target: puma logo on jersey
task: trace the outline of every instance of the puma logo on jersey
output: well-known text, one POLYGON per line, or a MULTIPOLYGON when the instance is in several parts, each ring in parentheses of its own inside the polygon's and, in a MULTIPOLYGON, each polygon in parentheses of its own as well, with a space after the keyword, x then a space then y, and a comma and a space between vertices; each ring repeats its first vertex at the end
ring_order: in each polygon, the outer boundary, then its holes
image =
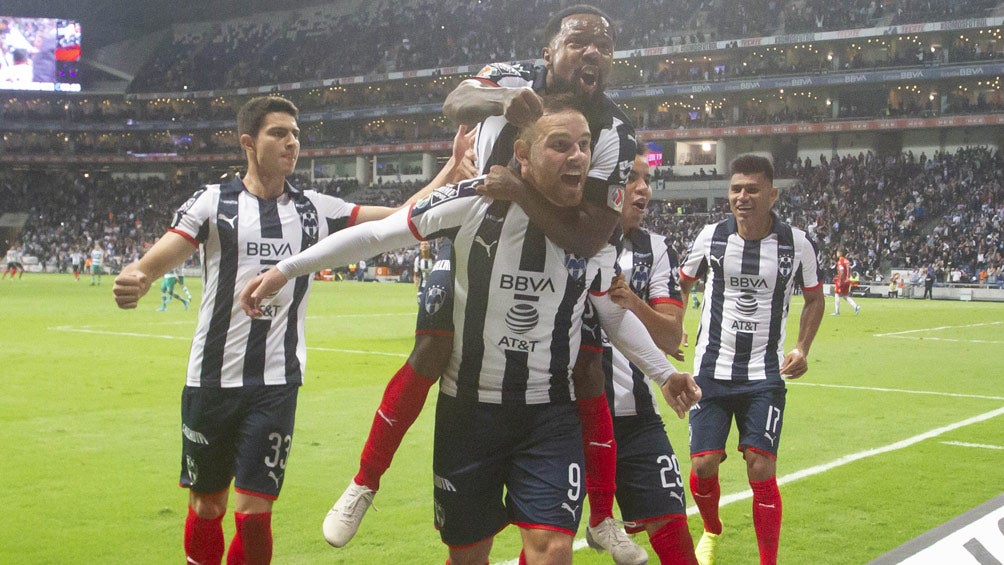
POLYGON ((237 215, 228 218, 223 213, 219 213, 216 219, 226 222, 232 229, 236 228, 234 223, 237 217, 237 215))
POLYGON ((717 256, 712 255, 708 257, 709 264, 713 267, 717 269, 721 269, 721 258, 717 257, 717 256))
POLYGON ((492 247, 497 245, 498 241, 494 241, 490 243, 486 242, 481 236, 476 236, 474 241, 484 247, 488 256, 492 258, 492 251, 493 253, 492 247))

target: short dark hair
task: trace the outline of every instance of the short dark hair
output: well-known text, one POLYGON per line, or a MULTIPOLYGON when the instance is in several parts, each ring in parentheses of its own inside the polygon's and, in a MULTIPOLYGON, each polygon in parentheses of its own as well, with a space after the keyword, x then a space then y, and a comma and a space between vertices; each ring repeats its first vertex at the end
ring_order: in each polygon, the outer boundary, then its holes
POLYGON ((596 15, 606 20, 611 26, 611 33, 612 39, 616 40, 616 34, 613 24, 613 20, 608 15, 598 8, 590 5, 582 4, 578 4, 563 9, 555 13, 546 24, 544 28, 544 40, 545 44, 549 44, 561 29, 562 21, 568 16, 580 14, 589 14, 596 15))
POLYGON ((760 173, 772 184, 774 179, 774 172, 772 164, 768 158, 751 154, 737 156, 730 164, 731 174, 744 174, 748 175, 760 173))
MULTIPOLYGON (((546 94, 541 96, 544 115, 554 114, 569 110, 575 111, 584 114, 582 107, 582 100, 572 93, 561 93, 559 94, 546 94)), ((531 144, 536 131, 536 121, 534 123, 523 127, 520 132, 519 137, 531 144)))
POLYGON ((246 134, 255 137, 258 133, 266 115, 275 112, 280 112, 288 114, 294 118, 298 118, 298 108, 289 100, 279 95, 268 95, 253 98, 243 105, 237 115, 238 136, 246 134))

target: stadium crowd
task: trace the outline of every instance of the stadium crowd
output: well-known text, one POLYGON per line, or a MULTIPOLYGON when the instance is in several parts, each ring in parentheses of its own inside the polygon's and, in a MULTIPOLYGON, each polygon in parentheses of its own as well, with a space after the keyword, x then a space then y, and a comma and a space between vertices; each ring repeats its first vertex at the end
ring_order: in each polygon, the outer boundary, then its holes
MULTIPOLYGON (((530 60, 540 55, 526 46, 537 44, 531 35, 552 5, 542 0, 511 2, 433 2, 428 0, 411 3, 376 2, 365 9, 344 13, 333 7, 315 7, 276 13, 276 17, 265 20, 238 19, 179 29, 157 48, 155 56, 140 71, 129 87, 134 92, 172 92, 231 88, 425 68, 436 68, 501 60, 530 60), (341 45, 339 57, 330 57, 330 45, 341 45)), ((947 0, 889 0, 856 0, 849 6, 826 1, 760 0, 753 2, 733 0, 645 0, 608 6, 620 26, 620 49, 700 43, 721 39, 822 31, 958 18, 964 13, 961 4, 947 0)), ((965 14, 984 13, 997 3, 992 0, 966 2, 965 14)))
MULTIPOLYGON (((863 280, 882 280, 893 269, 936 269, 939 282, 952 282, 952 271, 957 272, 954 282, 993 283, 1004 262, 1004 158, 999 152, 976 146, 951 154, 915 155, 910 151, 894 157, 880 158, 870 153, 833 158, 821 157, 778 164, 778 177, 795 178, 795 185, 782 191, 777 207, 780 217, 793 225, 805 226, 824 254, 823 267, 831 269, 837 250, 844 250, 863 280)), ((0 200, 11 203, 7 209, 27 212, 30 218, 21 237, 25 255, 37 257, 41 265, 65 272, 72 250, 87 251, 96 239, 106 248, 111 271, 135 259, 160 236, 176 209, 190 193, 197 179, 138 179, 100 175, 85 178, 61 172, 7 172, 0 176, 0 200)), ((710 213, 691 202, 652 201, 647 221, 650 231, 671 235, 683 255, 693 237, 706 223, 720 219, 728 210, 722 198, 710 213)), ((291 178, 292 183, 361 204, 396 206, 417 190, 421 182, 389 182, 360 187, 354 180, 326 180, 312 183, 303 176, 291 178)), ((416 250, 403 250, 378 257, 374 265, 408 270, 416 250)))

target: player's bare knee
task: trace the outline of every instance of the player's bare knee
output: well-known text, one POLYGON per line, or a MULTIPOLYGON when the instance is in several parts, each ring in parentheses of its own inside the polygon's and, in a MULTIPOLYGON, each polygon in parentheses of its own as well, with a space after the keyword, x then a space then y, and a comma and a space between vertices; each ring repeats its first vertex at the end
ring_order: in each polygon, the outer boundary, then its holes
POLYGON ((210 494, 200 493, 190 490, 190 497, 189 504, 199 517, 205 519, 214 519, 226 513, 229 492, 227 489, 219 492, 210 494))
POLYGON ((576 399, 594 398, 602 395, 605 390, 605 382, 602 363, 602 353, 595 351, 582 349, 573 368, 573 381, 576 399))
POLYGON ((451 336, 443 336, 422 334, 416 336, 415 344, 407 363, 420 375, 434 379, 439 378, 445 370, 452 354, 453 340, 451 336))
POLYGON ((716 453, 709 454, 693 457, 691 461, 693 471, 697 476, 702 478, 714 476, 718 473, 719 465, 723 459, 720 454, 716 453))

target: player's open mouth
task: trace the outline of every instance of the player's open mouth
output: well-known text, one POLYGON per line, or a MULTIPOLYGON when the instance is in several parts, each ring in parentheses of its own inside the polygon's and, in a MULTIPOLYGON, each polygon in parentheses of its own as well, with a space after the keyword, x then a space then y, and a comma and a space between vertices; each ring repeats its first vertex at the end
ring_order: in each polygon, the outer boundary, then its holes
POLYGON ((579 77, 580 81, 586 86, 590 88, 594 88, 598 82, 598 75, 596 71, 592 69, 586 69, 580 70, 579 77))
POLYGON ((561 180, 564 184, 571 185, 579 185, 582 180, 582 174, 561 174, 561 180))
POLYGON ((632 205, 634 207, 641 211, 645 211, 645 210, 647 206, 647 201, 644 200, 644 199, 633 202, 632 205))

